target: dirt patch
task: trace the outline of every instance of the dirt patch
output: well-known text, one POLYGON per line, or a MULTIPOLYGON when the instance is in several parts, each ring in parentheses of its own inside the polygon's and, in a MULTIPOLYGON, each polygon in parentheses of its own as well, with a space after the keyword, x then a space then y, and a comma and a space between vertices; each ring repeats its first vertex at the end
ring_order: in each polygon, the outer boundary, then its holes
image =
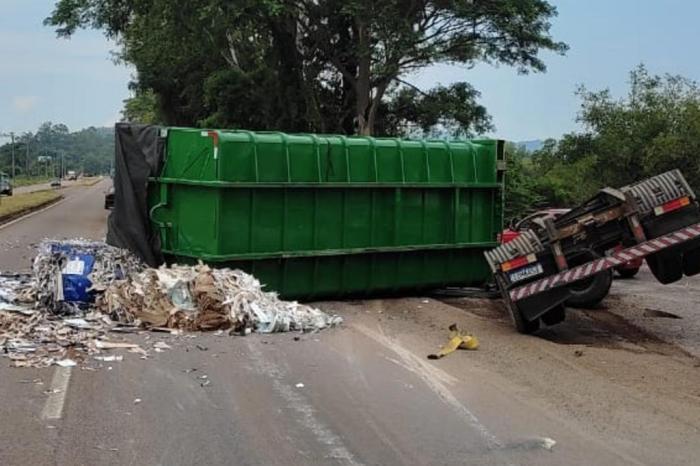
MULTIPOLYGON (((488 386, 491 391, 504 393, 528 406, 535 406, 590 438, 594 438, 625 454, 630 463, 671 464, 692 464, 690 452, 700 426, 700 361, 681 348, 658 338, 615 314, 605 310, 570 311, 564 323, 543 330, 532 336, 519 335, 513 328, 499 300, 456 298, 437 300, 421 298, 406 298, 387 300, 367 300, 363 306, 324 302, 320 307, 337 311, 347 319, 347 326, 362 325, 368 328, 380 328, 382 333, 424 359, 446 342, 448 325, 454 323, 477 336, 481 345, 479 350, 457 352, 433 363, 460 381, 468 374, 472 379, 478 375, 479 384, 488 386)), ((458 382, 451 389, 460 390, 458 382)))

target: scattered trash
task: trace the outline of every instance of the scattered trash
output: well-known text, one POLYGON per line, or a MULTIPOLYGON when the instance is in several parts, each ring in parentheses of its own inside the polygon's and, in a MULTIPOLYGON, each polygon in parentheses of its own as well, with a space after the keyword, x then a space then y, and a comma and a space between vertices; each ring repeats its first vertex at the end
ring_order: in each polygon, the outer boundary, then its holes
POLYGON ((95 356, 94 359, 99 361, 108 362, 116 362, 124 360, 122 355, 111 355, 109 356, 95 356))
POLYGON ((465 332, 459 330, 457 324, 453 324, 449 326, 450 333, 449 340, 440 350, 437 354, 432 354, 428 355, 428 359, 439 359, 453 352, 458 349, 462 349, 475 350, 479 348, 479 343, 476 337, 465 332))
POLYGON ((139 398, 135 398, 133 402, 135 404, 137 404, 141 403, 142 400, 139 398))
POLYGON ((577 357, 579 357, 583 356, 584 353, 583 350, 578 349, 574 351, 574 355, 577 357))
POLYGON ((71 327, 82 329, 89 329, 94 328, 92 324, 88 323, 85 319, 79 318, 74 318, 70 319, 63 319, 63 322, 67 325, 71 327))
POLYGON ((77 365, 76 361, 75 361, 71 359, 62 359, 64 360, 55 361, 55 364, 61 367, 73 367, 77 365))
POLYGON ((95 340, 95 347, 99 349, 124 349, 137 348, 140 346, 134 343, 122 342, 117 342, 102 340, 95 340))
MULTIPOLYGON (((123 361, 123 355, 99 355, 107 350, 122 349, 141 354, 141 359, 147 359, 148 352, 135 343, 109 340, 109 333, 134 333, 148 330, 180 336, 185 331, 215 331, 217 336, 294 331, 301 332, 315 332, 341 323, 342 319, 306 305, 280 300, 276 293, 263 291, 263 287, 256 278, 239 270, 212 269, 205 265, 162 267, 158 269, 145 268, 132 253, 98 242, 81 240, 55 241, 48 240, 41 243, 33 263, 32 274, 0 274, 0 353, 10 359, 13 367, 45 367, 53 365, 72 367, 90 359, 106 362, 123 361)), ((160 340, 152 346, 157 353, 173 348, 160 340)), ((201 352, 210 350, 206 345, 196 344, 201 352)), ((198 335, 185 335, 194 339, 198 335)))
POLYGON ((32 266, 34 299, 37 305, 59 315, 74 315, 87 308, 95 299, 96 293, 106 289, 113 281, 125 278, 129 274, 140 271, 143 267, 139 259, 127 250, 116 248, 105 243, 78 239, 65 241, 45 240, 40 244, 32 266))
POLYGON ((330 316, 317 309, 294 302, 281 301, 274 292, 264 292, 260 283, 256 278, 239 270, 223 269, 214 269, 202 264, 194 266, 174 265, 170 268, 163 266, 157 269, 148 269, 130 276, 125 280, 113 282, 106 290, 97 304, 102 311, 113 317, 118 316, 121 323, 139 322, 146 327, 164 327, 174 329, 207 331, 228 329, 245 334, 251 331, 266 333, 290 331, 312 331, 339 324, 343 320, 337 316, 330 316))
POLYGON ((210 380, 206 380, 201 383, 200 384, 201 387, 205 387, 211 384, 211 381, 210 380))
POLYGON ((158 341, 153 345, 155 349, 165 350, 166 349, 172 349, 172 347, 166 343, 161 341, 158 341))
POLYGON ((306 386, 302 383, 297 383, 296 386, 296 388, 303 388, 306 386))

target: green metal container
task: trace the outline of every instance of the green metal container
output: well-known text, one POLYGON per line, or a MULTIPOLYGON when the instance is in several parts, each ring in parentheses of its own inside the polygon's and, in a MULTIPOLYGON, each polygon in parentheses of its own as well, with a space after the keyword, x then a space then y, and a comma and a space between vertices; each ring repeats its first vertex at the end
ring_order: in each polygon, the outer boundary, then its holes
POLYGON ((502 228, 504 154, 502 141, 488 140, 458 142, 426 141, 221 130, 213 131, 173 128, 167 130, 165 163, 160 176, 149 183, 150 218, 160 235, 162 250, 169 262, 201 261, 246 270, 285 298, 310 299, 376 294, 407 293, 444 286, 481 285, 490 278, 490 271, 482 252, 497 245, 497 235, 502 228))

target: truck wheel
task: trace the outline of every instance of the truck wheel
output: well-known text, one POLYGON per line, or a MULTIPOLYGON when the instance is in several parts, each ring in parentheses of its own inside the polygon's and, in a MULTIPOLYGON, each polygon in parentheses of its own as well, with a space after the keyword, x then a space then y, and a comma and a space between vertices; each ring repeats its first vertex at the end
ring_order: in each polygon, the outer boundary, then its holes
POLYGON ((683 271, 686 276, 693 276, 700 273, 700 248, 696 248, 696 249, 686 252, 683 257, 683 271))
POLYGON ((647 263, 655 278, 662 284, 669 284, 677 281, 682 278, 684 270, 683 263, 683 259, 680 253, 676 252, 665 253, 661 252, 646 257, 647 263))
POLYGON ((540 318, 536 319, 533 321, 529 321, 525 319, 520 311, 515 304, 506 305, 506 306, 516 329, 519 333, 524 334, 531 334, 540 329, 540 318))
POLYGON ((546 325, 551 326, 563 322, 565 319, 566 314, 565 313, 565 308, 562 304, 545 313, 541 318, 546 325))
MULTIPOLYGON (((609 269, 587 278, 573 283, 568 287, 572 295, 565 304, 572 307, 581 308, 589 308, 594 307, 600 303, 608 294, 612 283, 613 275, 612 270, 609 269)), ((601 257, 592 251, 588 252, 580 256, 575 260, 571 262, 572 266, 580 265, 601 257)))
POLYGON ((634 277, 635 276, 636 276, 640 269, 638 268, 619 268, 621 269, 616 269, 617 272, 621 278, 629 279, 634 277))

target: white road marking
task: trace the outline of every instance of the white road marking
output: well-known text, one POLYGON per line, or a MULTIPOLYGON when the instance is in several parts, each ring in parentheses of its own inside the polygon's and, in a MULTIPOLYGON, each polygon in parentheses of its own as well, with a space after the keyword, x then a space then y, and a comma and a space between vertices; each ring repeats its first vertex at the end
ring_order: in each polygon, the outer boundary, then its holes
POLYGON ((49 394, 41 414, 41 418, 44 420, 53 420, 61 418, 71 374, 71 367, 56 367, 49 390, 49 394))
POLYGON ((351 466, 357 466, 361 465, 347 448, 339 435, 334 432, 317 417, 315 409, 297 389, 293 389, 291 385, 284 382, 285 374, 274 362, 267 360, 261 352, 254 345, 249 343, 250 339, 246 341, 250 350, 250 354, 255 363, 257 369, 271 378, 274 390, 283 398, 289 407, 300 415, 299 423, 311 431, 319 442, 327 447, 329 457, 339 460, 351 466))
POLYGON ((467 423, 477 431, 485 441, 489 447, 494 449, 504 446, 497 438, 478 418, 474 413, 454 396, 448 386, 459 382, 455 377, 428 363, 384 334, 381 330, 376 331, 362 325, 354 325, 353 327, 383 346, 389 349, 400 357, 403 362, 402 366, 419 377, 437 395, 467 421, 467 423))

